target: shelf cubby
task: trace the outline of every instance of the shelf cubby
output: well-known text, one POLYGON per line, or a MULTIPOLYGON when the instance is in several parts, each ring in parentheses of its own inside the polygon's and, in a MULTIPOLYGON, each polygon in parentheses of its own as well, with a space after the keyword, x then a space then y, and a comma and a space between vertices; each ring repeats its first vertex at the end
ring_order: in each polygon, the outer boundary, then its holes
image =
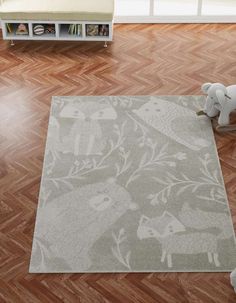
POLYGON ((92 23, 94 24, 86 24, 86 36, 89 37, 109 37, 109 24, 96 24, 92 23))
POLYGON ((59 24, 59 37, 63 38, 72 38, 77 39, 75 38, 81 39, 83 36, 82 24, 78 23, 71 23, 69 24, 59 24))
POLYGON ((51 38, 56 37, 56 25, 53 23, 44 23, 40 22, 42 23, 32 23, 32 33, 34 37, 41 37, 41 40, 44 37, 48 37, 46 38, 53 37, 51 38), (36 33, 37 31, 38 29, 38 34, 36 33), (51 29, 51 32, 48 30, 51 29))
POLYGON ((7 36, 10 37, 18 36, 18 37, 22 36, 26 37, 24 36, 29 36, 29 27, 28 23, 15 22, 15 23, 10 22, 5 24, 5 28, 7 36), (22 24, 27 30, 27 32, 21 32, 21 33, 17 31, 19 27, 22 24))

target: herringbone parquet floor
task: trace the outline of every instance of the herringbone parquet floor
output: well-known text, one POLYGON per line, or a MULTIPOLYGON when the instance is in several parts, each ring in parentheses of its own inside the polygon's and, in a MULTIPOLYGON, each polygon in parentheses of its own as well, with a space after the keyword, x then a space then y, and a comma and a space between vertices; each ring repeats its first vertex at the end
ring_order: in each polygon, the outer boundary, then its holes
MULTIPOLYGON (((29 303, 63 302, 68 303, 134 303, 231 303, 236 302, 236 297, 229 283, 229 273, 134 274, 42 274, 38 275, 28 274, 28 269, 35 218, 49 112, 51 95, 97 95, 192 94, 200 94, 200 85, 206 81, 221 81, 227 84, 236 83, 236 25, 134 25, 115 25, 114 43, 105 50, 100 43, 19 42, 12 49, 7 42, 0 41, 0 302, 29 303)), ((234 222, 236 225, 236 134, 216 135, 217 143, 234 222)))

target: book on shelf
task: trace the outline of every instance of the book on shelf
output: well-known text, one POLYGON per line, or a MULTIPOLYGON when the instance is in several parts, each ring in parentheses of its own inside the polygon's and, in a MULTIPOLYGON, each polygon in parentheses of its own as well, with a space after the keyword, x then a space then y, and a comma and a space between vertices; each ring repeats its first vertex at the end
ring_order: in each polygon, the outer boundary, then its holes
POLYGON ((81 36, 82 34, 82 28, 81 24, 70 24, 68 30, 68 34, 70 35, 74 35, 81 36))
POLYGON ((7 32, 10 33, 12 33, 13 32, 12 25, 13 24, 6 23, 7 32))

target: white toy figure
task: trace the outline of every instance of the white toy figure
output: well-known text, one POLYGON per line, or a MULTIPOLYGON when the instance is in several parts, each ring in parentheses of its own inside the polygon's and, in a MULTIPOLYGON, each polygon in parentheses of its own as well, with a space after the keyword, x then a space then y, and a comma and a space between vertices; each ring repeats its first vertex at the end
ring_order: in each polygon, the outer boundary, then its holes
POLYGON ((230 113, 236 109, 236 85, 233 85, 226 87, 222 84, 218 83, 206 83, 202 85, 202 91, 208 95, 206 101, 205 109, 197 114, 205 114, 212 118, 219 114, 218 125, 218 130, 236 130, 236 125, 230 125, 230 113))
POLYGON ((234 289, 236 293, 236 269, 230 274, 230 278, 231 284, 234 288, 234 289))

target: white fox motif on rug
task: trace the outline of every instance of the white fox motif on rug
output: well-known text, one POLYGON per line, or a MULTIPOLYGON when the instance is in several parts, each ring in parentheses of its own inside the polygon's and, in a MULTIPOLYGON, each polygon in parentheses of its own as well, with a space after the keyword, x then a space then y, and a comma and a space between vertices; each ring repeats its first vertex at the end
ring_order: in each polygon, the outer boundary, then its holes
POLYGON ((198 117, 195 113, 205 103, 205 96, 88 96, 84 97, 53 97, 50 116, 42 177, 30 265, 30 273, 137 272, 199 272, 232 271, 236 266, 236 254, 235 237, 228 203, 216 148, 210 120, 206 117, 198 117))

